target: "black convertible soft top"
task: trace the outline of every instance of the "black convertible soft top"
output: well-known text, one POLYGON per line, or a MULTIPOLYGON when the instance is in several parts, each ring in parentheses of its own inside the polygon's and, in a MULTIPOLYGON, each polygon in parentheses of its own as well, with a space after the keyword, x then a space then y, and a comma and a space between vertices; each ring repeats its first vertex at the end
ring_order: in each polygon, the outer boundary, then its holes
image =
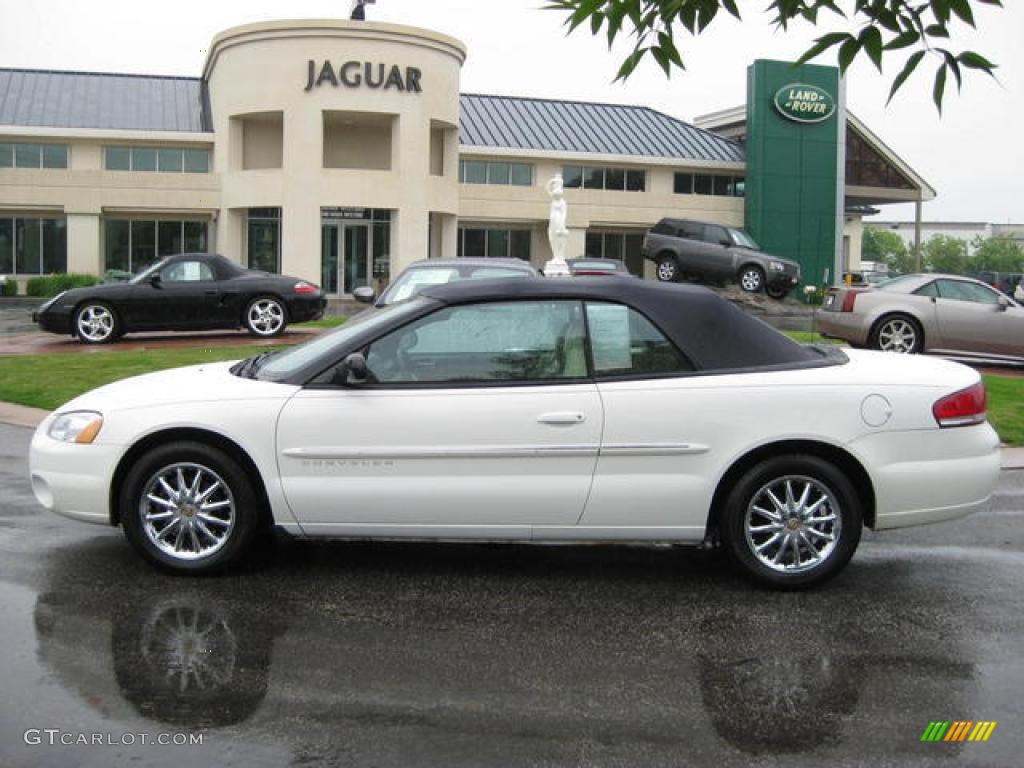
POLYGON ((466 280, 421 289, 421 296, 446 304, 458 304, 470 302, 537 299, 568 299, 604 301, 629 305, 656 324, 700 370, 745 369, 769 366, 788 366, 821 365, 824 361, 821 349, 800 345, 705 287, 638 280, 626 280, 620 277, 529 279, 466 280))

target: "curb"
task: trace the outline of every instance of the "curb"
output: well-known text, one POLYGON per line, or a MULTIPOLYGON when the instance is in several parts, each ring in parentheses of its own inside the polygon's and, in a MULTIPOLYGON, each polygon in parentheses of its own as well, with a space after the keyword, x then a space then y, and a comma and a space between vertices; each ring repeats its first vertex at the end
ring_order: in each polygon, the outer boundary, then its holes
MULTIPOLYGON (((0 401, 0 424, 34 429, 51 413, 46 410, 0 401)), ((1024 469, 1024 447, 1002 447, 1002 470, 1019 470, 1024 469)))

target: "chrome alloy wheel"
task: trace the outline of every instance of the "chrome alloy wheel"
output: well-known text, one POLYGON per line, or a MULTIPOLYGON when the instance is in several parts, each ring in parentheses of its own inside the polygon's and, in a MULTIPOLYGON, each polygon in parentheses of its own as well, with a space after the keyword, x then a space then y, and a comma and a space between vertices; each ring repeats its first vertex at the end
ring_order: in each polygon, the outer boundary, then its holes
POLYGON ((671 259, 663 259, 657 266, 657 277, 659 281, 668 282, 674 281, 678 271, 678 268, 671 259))
POLYGON ((115 325, 115 320, 111 311, 103 305, 88 305, 77 314, 76 326, 80 336, 91 342, 102 342, 107 340, 113 333, 115 325))
POLYGON ((207 557, 221 549, 230 537, 236 521, 235 501, 229 487, 217 473, 202 465, 190 463, 175 463, 160 469, 146 482, 139 504, 139 513, 145 535, 158 550, 177 560, 196 560, 207 557))
POLYGON ((811 570, 826 562, 838 544, 842 531, 842 522, 838 503, 832 491, 818 480, 804 476, 786 476, 772 480, 755 493, 745 513, 744 530, 747 545, 760 563, 774 571, 782 573, 797 573, 811 570))
POLYGON ((917 331, 912 322, 901 318, 893 318, 883 323, 880 327, 878 333, 878 345, 880 350, 906 354, 913 352, 917 343, 917 331))
POLYGON ((283 308, 275 299, 260 299, 253 302, 248 308, 248 327, 257 334, 265 336, 272 336, 280 331, 285 321, 283 308))
POLYGON ((761 290, 763 281, 762 273, 757 269, 752 268, 746 270, 741 274, 740 283, 742 290, 749 292, 758 292, 761 290))

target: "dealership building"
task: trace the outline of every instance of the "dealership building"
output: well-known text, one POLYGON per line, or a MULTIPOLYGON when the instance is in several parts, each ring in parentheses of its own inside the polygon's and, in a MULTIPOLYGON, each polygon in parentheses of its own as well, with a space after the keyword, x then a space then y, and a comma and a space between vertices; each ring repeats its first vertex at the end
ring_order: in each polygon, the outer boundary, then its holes
POLYGON ((747 228, 767 251, 802 262, 806 283, 828 281, 859 262, 861 217, 882 204, 931 200, 935 192, 868 128, 845 110, 842 85, 835 68, 758 60, 749 67, 747 105, 705 116, 690 124, 645 107, 461 93, 459 76, 468 51, 460 41, 432 31, 382 23, 335 20, 287 21, 238 26, 215 36, 199 78, 0 68, 0 272, 23 282, 33 275, 61 272, 137 271, 166 254, 217 251, 246 266, 310 279, 341 298, 363 284, 381 285, 416 259, 457 256, 519 257, 541 266, 549 259, 547 180, 561 173, 569 207, 569 254, 620 258, 638 275, 653 272, 639 254, 644 231, 665 216, 747 228))

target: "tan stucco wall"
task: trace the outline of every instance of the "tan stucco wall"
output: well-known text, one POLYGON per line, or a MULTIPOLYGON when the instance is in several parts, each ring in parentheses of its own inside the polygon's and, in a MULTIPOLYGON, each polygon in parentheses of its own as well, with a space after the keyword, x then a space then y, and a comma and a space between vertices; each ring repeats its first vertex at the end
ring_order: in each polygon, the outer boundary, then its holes
MULTIPOLYGON (((282 211, 282 271, 319 282, 321 255, 320 208, 336 206, 393 209, 391 273, 428 254, 428 213, 434 211, 455 215, 458 211, 457 169, 453 164, 443 176, 430 175, 431 121, 454 125, 458 122, 460 73, 466 50, 458 41, 429 31, 390 24, 325 20, 260 23, 228 30, 215 38, 203 73, 209 83, 216 138, 216 170, 222 178, 221 202, 225 217, 232 210, 235 223, 248 207, 280 207, 282 211), (381 113, 395 117, 390 171, 323 168, 323 112, 381 113), (238 154, 239 131, 228 130, 232 116, 275 111, 284 113, 283 166, 278 170, 240 170, 228 160, 238 154), (310 59, 318 71, 328 59, 336 72, 348 60, 421 70, 421 92, 325 84, 306 90, 310 59)), ((219 228, 218 249, 233 258, 242 258, 234 225, 219 228)))
POLYGON ((58 142, 69 146, 68 169, 3 169, 0 173, 0 215, 67 215, 68 271, 98 274, 102 271, 102 219, 104 215, 130 216, 171 215, 201 219, 214 219, 220 204, 220 181, 216 174, 103 171, 103 148, 107 146, 186 147, 213 148, 210 134, 171 134, 159 132, 93 131, 60 131, 52 129, 23 129, 19 131, 0 129, 0 141, 21 142, 58 142))

